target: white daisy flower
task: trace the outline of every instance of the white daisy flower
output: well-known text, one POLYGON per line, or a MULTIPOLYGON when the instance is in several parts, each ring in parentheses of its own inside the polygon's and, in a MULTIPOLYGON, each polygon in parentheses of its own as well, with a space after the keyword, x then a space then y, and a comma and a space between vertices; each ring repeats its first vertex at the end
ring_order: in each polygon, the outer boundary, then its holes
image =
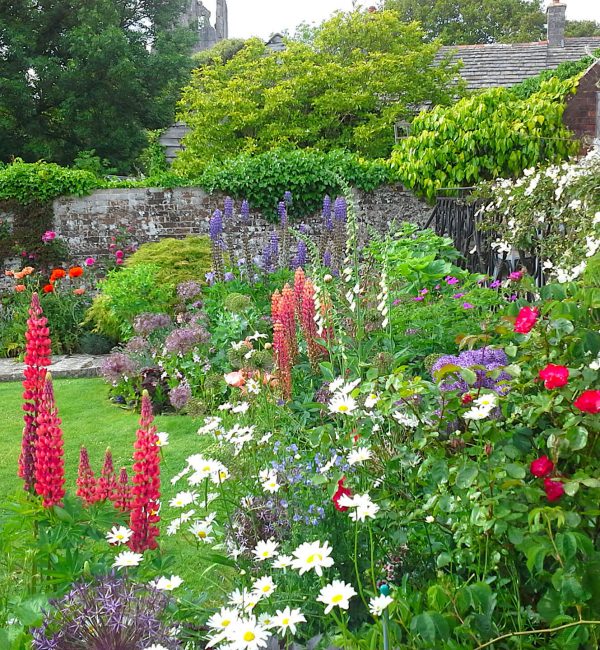
POLYGON ((306 622, 306 620, 300 609, 295 609, 291 610, 288 605, 284 610, 277 610, 276 614, 272 618, 272 627, 277 627, 280 635, 284 637, 289 630, 292 635, 295 635, 297 630, 296 625, 301 622, 306 622))
POLYGON ((463 419, 480 420, 485 419, 490 415, 492 408, 481 406, 475 406, 463 414, 463 419))
POLYGON ((264 576, 255 580, 252 585, 252 589, 253 593, 258 594, 262 598, 267 598, 275 591, 277 587, 270 576, 264 576))
POLYGON ((497 405, 498 397, 496 393, 483 393, 479 397, 475 399, 473 403, 477 406, 488 408, 492 408, 497 405))
POLYGON ((127 543, 133 534, 132 530, 124 526, 114 526, 106 535, 107 540, 109 544, 117 545, 121 545, 127 543))
POLYGON ((259 541, 253 551, 255 556, 258 561, 263 561, 274 557, 277 555, 277 551, 279 544, 272 539, 270 539, 266 541, 259 541))
POLYGON ((264 627, 257 623, 255 617, 248 617, 250 618, 239 619, 233 623, 227 637, 232 643, 231 648, 237 650, 257 650, 267 647, 267 642, 270 634, 264 627))
POLYGON ((381 595, 370 599, 369 606, 369 610, 373 616, 381 616, 383 612, 388 606, 394 602, 393 598, 388 595, 381 595))
POLYGON ((370 393, 365 400, 365 406, 367 409, 371 409, 376 405, 379 400, 379 396, 374 393, 370 393))
POLYGON ((152 584, 156 589, 166 591, 172 591, 178 587, 183 583, 183 579, 178 576, 173 575, 169 578, 165 577, 161 577, 152 584))
POLYGON ((358 407, 355 399, 348 395, 339 392, 334 394, 329 404, 329 411, 333 413, 351 414, 358 407))
POLYGON ((112 566, 117 568, 118 570, 122 568, 138 566, 141 562, 143 558, 143 554, 133 552, 129 551, 124 551, 115 556, 115 561, 112 566))
POLYGON ((215 517, 215 513, 211 513, 206 519, 194 522, 190 528, 190 532, 193 534, 195 538, 205 543, 212 543, 215 539, 213 535, 213 527, 212 525, 215 517))
POLYGON ((263 491, 270 493, 274 493, 278 492, 281 487, 277 480, 277 476, 273 476, 263 483, 262 482, 262 487, 263 491))
POLYGON ((158 438, 156 445, 159 447, 163 447, 168 445, 169 443, 169 433, 165 432, 159 432, 156 434, 158 438))
POLYGON ((364 495, 357 494, 350 497, 344 494, 339 498, 338 502, 339 506, 346 507, 353 510, 348 514, 353 521, 364 521, 368 518, 375 518, 376 513, 380 510, 380 507, 372 501, 368 493, 362 494, 364 495))
POLYGON ((167 528, 167 535, 171 536, 178 532, 182 525, 191 519, 195 513, 194 509, 190 510, 190 511, 183 513, 178 517, 171 522, 167 528))
POLYGON ((360 464, 369 460, 372 456, 372 451, 365 447, 359 447, 352 450, 348 455, 347 460, 350 465, 360 464))
POLYGON ((188 505, 195 503, 198 496, 196 492, 190 491, 183 491, 176 494, 176 496, 171 499, 169 503, 170 506, 176 508, 182 508, 188 505))
POLYGON ((210 629, 222 631, 226 629, 231 623, 238 619, 239 616, 238 611, 232 608, 222 607, 220 611, 212 615, 208 620, 206 624, 210 629))
POLYGON ((294 557, 291 567, 299 571, 300 575, 314 568, 317 575, 321 576, 323 572, 323 568, 331 567, 334 563, 333 558, 330 557, 331 549, 327 540, 322 546, 319 540, 312 542, 306 542, 302 544, 296 549, 292 553, 294 557))
POLYGON ((328 387, 328 391, 332 394, 337 392, 344 384, 344 380, 342 377, 338 377, 331 382, 330 383, 328 387))
POLYGON ((351 585, 339 580, 334 580, 333 582, 323 587, 320 591, 317 601, 324 603, 326 606, 324 614, 329 614, 334 607, 339 607, 346 610, 349 608, 349 600, 357 593, 351 585))
POLYGON ((249 403, 247 402, 241 402, 234 407, 232 408, 232 412, 238 414, 245 414, 249 409, 249 403))
POLYGON ((233 407, 232 403, 226 402, 220 405, 219 404, 218 410, 221 411, 227 411, 232 409, 233 407))
POLYGON ((272 567, 278 569, 283 569, 287 568, 291 566, 293 560, 292 556, 288 555, 280 555, 272 562, 272 567))

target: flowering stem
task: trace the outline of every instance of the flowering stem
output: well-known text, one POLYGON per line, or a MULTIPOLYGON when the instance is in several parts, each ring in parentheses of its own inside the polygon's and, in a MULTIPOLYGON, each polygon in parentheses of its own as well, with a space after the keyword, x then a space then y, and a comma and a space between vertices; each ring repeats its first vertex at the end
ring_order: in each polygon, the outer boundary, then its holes
POLYGON ((368 610, 368 604, 364 595, 362 583, 358 563, 358 521, 356 521, 355 526, 355 533, 354 556, 354 565, 356 578, 359 591, 360 597, 364 604, 368 610))
POLYGON ((370 553, 371 576, 373 589, 377 594, 377 588, 375 572, 374 561, 374 545, 372 527, 370 523, 368 527, 369 531, 370 553))
POLYGON ((474 650, 481 650, 494 644, 502 640, 515 636, 523 636, 528 635, 554 633, 566 629, 580 625, 600 625, 600 620, 579 620, 574 622, 568 623, 557 627, 514 632, 508 633, 495 638, 481 645, 477 646, 474 650))

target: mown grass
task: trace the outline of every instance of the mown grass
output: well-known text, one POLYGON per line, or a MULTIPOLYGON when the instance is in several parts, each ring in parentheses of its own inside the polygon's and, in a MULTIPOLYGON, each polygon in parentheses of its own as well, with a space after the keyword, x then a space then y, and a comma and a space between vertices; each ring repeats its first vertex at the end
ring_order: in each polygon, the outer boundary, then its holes
MULTIPOLYGON (((108 387, 101 379, 58 379, 54 381, 57 406, 63 424, 67 489, 74 493, 80 446, 85 445, 88 449, 93 470, 98 474, 102 465, 106 448, 112 448, 116 470, 123 466, 130 472, 136 431, 139 415, 119 408, 108 401, 108 387)), ((163 460, 161 464, 163 509, 169 520, 178 513, 168 506, 168 501, 180 490, 186 489, 186 482, 172 486, 169 479, 182 469, 188 456, 195 453, 211 453, 209 440, 197 436, 198 423, 186 415, 157 416, 155 422, 159 430, 169 432, 169 445, 163 448, 163 460)), ((2 438, 0 449, 0 503, 23 488, 17 473, 22 429, 21 386, 19 382, 0 383, 0 431, 2 438)), ((173 571, 183 577, 188 587, 206 589, 206 577, 200 577, 208 564, 202 557, 202 551, 176 536, 170 537, 161 532, 161 548, 176 555, 173 571)))

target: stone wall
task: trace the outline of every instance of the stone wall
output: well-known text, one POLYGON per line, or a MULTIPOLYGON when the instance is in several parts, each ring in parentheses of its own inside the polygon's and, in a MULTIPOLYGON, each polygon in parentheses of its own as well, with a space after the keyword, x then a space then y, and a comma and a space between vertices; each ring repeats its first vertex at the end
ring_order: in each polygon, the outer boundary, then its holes
MULTIPOLYGON (((222 209, 223 197, 218 195, 208 195, 199 188, 176 188, 171 190, 154 188, 100 190, 83 197, 63 197, 54 202, 54 228, 67 243, 75 256, 101 255, 107 252, 111 237, 121 228, 129 228, 132 237, 139 243, 158 240, 165 237, 182 238, 191 234, 207 234, 211 214, 217 207, 222 209)), ((355 192, 363 239, 370 227, 385 232, 392 222, 409 221, 423 226, 431 213, 431 207, 404 190, 401 186, 385 186, 371 193, 355 192)), ((265 245, 273 228, 273 223, 268 221, 261 214, 253 214, 251 218, 251 245, 256 252, 265 245)), ((319 214, 303 220, 309 231, 314 232, 320 230, 321 218, 319 214)))
POLYGON ((584 150, 589 149, 595 140, 600 139, 600 92, 599 88, 600 80, 600 64, 595 62, 586 72, 580 80, 576 94, 569 97, 563 116, 563 120, 566 126, 575 133, 578 138, 582 140, 584 150))

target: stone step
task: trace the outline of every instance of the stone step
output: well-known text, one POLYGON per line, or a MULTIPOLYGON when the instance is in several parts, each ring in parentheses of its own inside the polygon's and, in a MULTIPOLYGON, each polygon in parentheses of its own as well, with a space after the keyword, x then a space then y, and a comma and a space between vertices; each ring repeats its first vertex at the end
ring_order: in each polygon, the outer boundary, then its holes
MULTIPOLYGON (((52 358, 52 364, 48 367, 54 378, 79 378, 94 377, 98 376, 101 364, 105 357, 102 355, 98 356, 81 354, 82 355, 57 355, 52 358)), ((25 365, 21 362, 11 359, 0 359, 0 382, 19 381, 23 380, 23 372, 25 365)))

